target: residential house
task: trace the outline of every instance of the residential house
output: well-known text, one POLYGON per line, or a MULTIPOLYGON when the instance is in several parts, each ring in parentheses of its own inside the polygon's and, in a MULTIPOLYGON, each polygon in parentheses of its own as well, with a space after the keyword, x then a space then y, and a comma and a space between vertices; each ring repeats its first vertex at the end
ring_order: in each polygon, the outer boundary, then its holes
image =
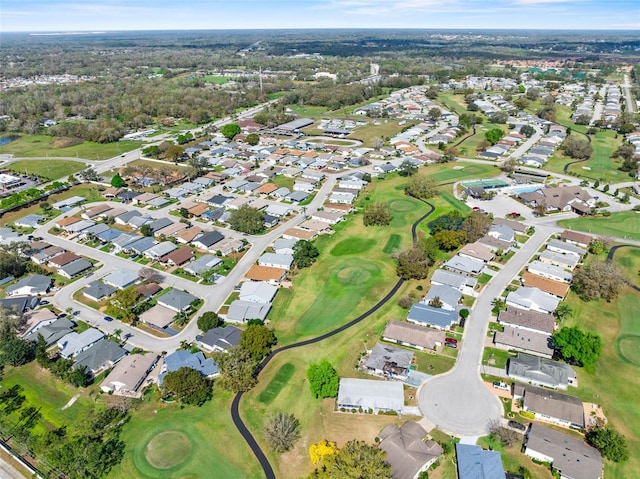
POLYGON ((336 224, 344 219, 344 213, 340 212, 326 211, 319 211, 312 213, 311 218, 314 220, 323 222, 327 223, 331 225, 335 225, 336 224))
POLYGON ((456 461, 458 473, 458 479, 506 479, 506 475, 504 469, 500 453, 496 451, 483 450, 480 446, 460 443, 455 443, 456 455, 456 461))
POLYGON ((515 358, 509 358, 507 365, 507 372, 508 376, 519 381, 537 386, 566 390, 570 386, 577 386, 577 378, 575 370, 568 364, 523 353, 519 353, 515 358))
POLYGON ((203 250, 214 250, 213 246, 224 238, 222 234, 217 231, 211 231, 204 234, 192 242, 192 245, 197 248, 203 250))
POLYGON ((152 217, 148 216, 134 216, 129 220, 127 224, 131 227, 137 230, 138 230, 144 225, 152 223, 154 220, 152 217))
POLYGON ((252 319, 257 319, 264 321, 271 308, 271 303, 266 303, 243 300, 235 300, 230 305, 225 319, 230 322, 244 323, 252 319))
POLYGON ((112 367, 128 353, 119 344, 113 341, 103 338, 94 344, 89 348, 77 354, 74 360, 73 368, 79 368, 94 377, 102 371, 112 367))
POLYGON ((80 274, 85 272, 90 269, 93 268, 93 264, 87 260, 83 258, 81 258, 58 269, 58 274, 67 278, 70 279, 80 274))
POLYGON ((140 238, 126 245, 124 249, 126 251, 137 255, 141 255, 147 250, 153 247, 156 243, 153 237, 141 237, 140 238))
POLYGON ((81 292, 84 296, 93 301, 98 302, 113 295, 118 289, 112 286, 96 280, 88 284, 86 288, 81 292))
POLYGON ((549 335, 553 334, 555 330, 555 320, 552 315, 524 309, 514 308, 507 308, 507 310, 499 313, 497 321, 505 327, 528 330, 534 332, 543 333, 549 335))
POLYGON ((202 352, 192 353, 187 350, 178 350, 173 353, 166 356, 164 359, 160 374, 158 379, 161 386, 164 378, 168 373, 173 372, 185 367, 199 371, 205 378, 213 378, 219 375, 219 366, 210 358, 206 358, 202 352))
POLYGON ((27 228, 38 228, 40 224, 45 219, 45 216, 34 214, 29 214, 15 221, 14 224, 15 226, 27 228))
POLYGON ((535 386, 515 383, 513 395, 514 400, 522 399, 523 410, 533 413, 537 420, 549 422, 567 427, 580 428, 585 428, 585 417, 583 404, 580 398, 562 393, 552 390, 535 386))
POLYGON ((131 210, 123 213, 119 215, 114 217, 114 222, 117 224, 124 225, 128 225, 130 220, 135 217, 140 216, 143 214, 136 210, 131 210))
POLYGON ((407 421, 400 427, 393 424, 387 426, 379 434, 380 439, 379 448, 386 452, 386 462, 391 465, 393 479, 415 479, 437 461, 444 451, 434 440, 425 440, 427 432, 421 425, 412 421, 407 421))
POLYGON ((506 298, 507 305, 523 309, 537 311, 542 313, 551 314, 554 312, 560 301, 560 299, 550 294, 543 292, 536 288, 523 286, 509 293, 506 298))
POLYGON ((68 318, 59 318, 48 324, 45 324, 36 329, 33 330, 24 336, 24 339, 36 342, 38 335, 41 335, 46 343, 47 347, 53 346, 55 344, 62 338, 73 332, 74 324, 68 318))
POLYGON ((294 247, 298 240, 296 239, 289 239, 282 238, 275 240, 273 244, 273 248, 276 254, 283 254, 294 255, 294 247))
POLYGON ((55 268, 59 268, 80 259, 80 257, 74 253, 70 252, 65 252, 52 258, 48 262, 48 266, 55 268))
POLYGON ((191 261, 194 256, 193 249, 186 247, 182 247, 171 252, 159 258, 159 261, 164 264, 168 264, 174 266, 180 266, 191 261))
POLYGON ((6 292, 7 296, 19 296, 26 295, 30 296, 43 295, 47 294, 52 282, 52 278, 50 277, 38 274, 34 274, 23 278, 18 281, 13 285, 6 288, 6 292))
POLYGON ((120 252, 126 251, 128 246, 142 238, 140 235, 127 233, 122 233, 110 242, 113 247, 113 253, 116 254, 120 252))
POLYGON ((157 304, 161 305, 176 312, 180 312, 189 311, 191 308, 191 304, 198 299, 198 298, 186 292, 171 288, 170 290, 158 298, 157 304))
POLYGON ((194 276, 199 276, 203 273, 217 266, 222 263, 221 259, 213 255, 203 255, 203 256, 193 261, 183 268, 185 272, 194 276))
POLYGON ((283 234, 283 238, 288 239, 304 240, 309 241, 314 239, 318 236, 317 232, 313 230, 309 230, 297 227, 286 230, 283 234))
POLYGON ((524 446, 526 455, 538 461, 551 463, 553 470, 559 474, 561 479, 601 479, 603 475, 603 463, 601 453, 591 446, 587 445, 584 441, 539 424, 533 423, 526 436, 524 446))
POLYGON ((154 368, 158 362, 159 356, 155 354, 132 354, 125 357, 115 365, 113 369, 105 378, 100 385, 101 391, 113 394, 134 397, 141 397, 142 393, 141 388, 148 375, 154 368))
POLYGON ((466 276, 472 276, 479 275, 485 267, 485 263, 481 260, 458 256, 456 255, 442 264, 444 268, 459 274, 466 276))
POLYGON ((288 201, 290 201, 294 203, 300 203, 304 201, 311 196, 310 195, 309 193, 304 191, 295 191, 290 193, 284 198, 288 201))
POLYGON ((265 281, 273 285, 279 285, 285 278, 287 273, 286 269, 257 265, 253 265, 248 271, 245 276, 248 279, 252 281, 265 281))
POLYGON ((203 230, 196 226, 191 226, 182 230, 182 231, 175 235, 178 242, 184 244, 188 244, 202 234, 203 230))
POLYGON ((533 274, 528 272, 524 272, 521 277, 521 281, 524 285, 536 288, 542 291, 553 295, 561 299, 565 297, 568 292, 570 286, 568 283, 556 281, 533 274))
POLYGON ((515 234, 514 230, 510 227, 504 224, 492 224, 489 228, 487 235, 492 236, 497 239, 513 244, 515 238, 515 234))
POLYGON ((566 242, 577 246, 582 248, 586 248, 590 245, 593 240, 592 236, 582 233, 566 230, 565 230, 560 234, 560 239, 566 242))
POLYGON ((391 342, 414 348, 422 351, 427 350, 434 350, 444 343, 445 335, 444 331, 429 328, 406 322, 391 320, 386 326, 382 336, 383 341, 391 342))
POLYGON ((340 383, 337 401, 337 409, 346 411, 355 410, 367 411, 371 410, 375 413, 393 411, 400 414, 404 407, 404 391, 402 382, 346 378, 341 378, 340 383))
POLYGON ((440 329, 449 329, 453 324, 457 323, 459 316, 457 312, 429 306, 422 303, 416 303, 412 305, 407 318, 407 321, 418 324, 434 327, 440 329))
MULTIPOLYGON (((139 316, 140 321, 145 323, 159 330, 163 330, 176 320, 176 310, 172 309, 160 304, 157 304, 139 316)), ((137 291, 140 287, 136 287, 137 291)))
POLYGON ((144 256, 149 258, 154 261, 160 258, 169 254, 177 249, 177 246, 173 243, 169 241, 166 241, 159 243, 144 251, 144 256))
POLYGON ((292 213, 294 210, 290 207, 286 205, 273 204, 269 205, 265 211, 266 214, 280 218, 284 217, 292 213))
POLYGON ((443 285, 432 285, 431 287, 421 302, 427 305, 432 305, 436 298, 438 298, 442 306, 435 306, 450 311, 457 311, 463 294, 458 290, 449 286, 443 285))
POLYGON ((259 265, 273 268, 277 268, 286 270, 290 269, 293 263, 293 257, 292 255, 272 253, 264 253, 258 260, 259 265))
POLYGON ((66 359, 73 358, 83 351, 89 348, 104 337, 103 333, 97 329, 93 328, 89 328, 81 333, 72 332, 66 335, 57 341, 57 344, 60 350, 59 352, 60 356, 66 359))
POLYGON ((139 277, 137 273, 133 271, 124 269, 118 269, 113 272, 102 278, 103 282, 114 287, 118 289, 124 289, 134 284, 139 281, 139 277))
POLYGON ((460 256, 465 257, 473 259, 477 259, 487 263, 493 260, 495 255, 489 247, 483 244, 478 242, 473 243, 464 245, 457 254, 460 256))
POLYGON ((81 215, 82 218, 89 220, 100 216, 108 211, 112 209, 112 205, 103 203, 95 206, 84 211, 81 215))
POLYGON ((196 344, 208 353, 219 351, 220 352, 225 352, 230 348, 238 345, 240 341, 240 335, 243 330, 231 325, 227 325, 224 327, 218 327, 211 329, 204 334, 196 336, 196 344))
POLYGON ((563 186, 559 187, 551 187, 541 188, 533 192, 521 193, 517 197, 532 208, 541 207, 546 211, 573 211, 579 214, 585 214, 590 212, 595 206, 596 201, 588 192, 579 186, 563 186))
POLYGON ((453 272, 442 269, 436 269, 433 273, 431 280, 431 284, 436 285, 445 285, 453 288, 468 296, 475 296, 476 294, 474 289, 477 284, 477 279, 470 277, 457 274, 453 272))
POLYGON ((57 314, 51 310, 46 308, 42 308, 23 315, 24 323, 20 330, 19 335, 23 337, 37 331, 44 326, 48 325, 56 321, 58 318, 57 314))
POLYGON ((136 290, 140 296, 146 300, 148 300, 158 293, 162 291, 162 288, 156 283, 151 282, 151 283, 142 284, 135 287, 136 290))
POLYGON ((565 284, 570 284, 573 278, 573 274, 558 266, 545 262, 536 260, 527 265, 527 271, 532 274, 558 282, 561 282, 565 284))
POLYGON ((579 247, 570 243, 559 240, 550 240, 547 244, 547 250, 557 253, 568 255, 572 255, 581 258, 587 253, 587 250, 579 247))
POLYGON ((365 367, 368 373, 374 375, 386 378, 401 380, 405 379, 412 363, 414 355, 413 352, 378 343, 377 343, 371 351, 365 363, 365 367))
POLYGON ((279 288, 263 281, 248 281, 242 283, 239 293, 239 299, 243 301, 257 302, 267 304, 272 302, 279 288))
POLYGON ((495 253, 500 250, 504 253, 508 253, 513 247, 513 243, 499 239, 493 236, 487 234, 483 237, 477 240, 477 242, 482 244, 487 247, 493 252, 495 253))
POLYGON ((168 218, 160 218, 155 220, 148 223, 149 227, 149 230, 152 235, 166 227, 172 225, 174 222, 168 218))
POLYGON ((548 250, 546 250, 539 254, 539 261, 562 268, 570 270, 574 269, 580 261, 580 257, 575 255, 563 254, 558 253, 548 250))
POLYGON ((507 327, 502 331, 496 331, 494 335, 493 342, 496 347, 502 349, 520 351, 540 356, 549 359, 553 357, 554 349, 552 343, 551 335, 526 329, 507 327))
POLYGON ((503 218, 493 218, 493 224, 498 224, 505 225, 509 227, 517 233, 522 235, 526 234, 528 227, 527 225, 521 222, 507 219, 503 218))

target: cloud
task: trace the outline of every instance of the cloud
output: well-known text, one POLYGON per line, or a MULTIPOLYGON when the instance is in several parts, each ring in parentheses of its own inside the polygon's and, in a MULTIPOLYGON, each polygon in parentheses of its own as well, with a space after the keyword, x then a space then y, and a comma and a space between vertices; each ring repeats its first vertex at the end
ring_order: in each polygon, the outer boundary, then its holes
POLYGON ((583 0, 515 0, 515 3, 519 5, 533 6, 538 5, 563 4, 572 3, 578 3, 583 0))

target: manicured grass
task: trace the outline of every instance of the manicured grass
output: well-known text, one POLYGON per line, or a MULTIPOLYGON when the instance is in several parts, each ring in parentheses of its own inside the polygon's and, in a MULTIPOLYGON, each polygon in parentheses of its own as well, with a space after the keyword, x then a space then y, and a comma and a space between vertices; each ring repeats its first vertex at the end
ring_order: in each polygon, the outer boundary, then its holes
POLYGON ((437 165, 430 165, 420 169, 419 173, 426 174, 439 184, 453 182, 475 178, 482 179, 491 178, 500 174, 499 169, 493 165, 470 163, 458 163, 454 162, 437 165))
MULTIPOLYGON (((443 373, 451 369, 455 363, 455 358, 448 356, 439 354, 414 351, 414 355, 416 360, 417 369, 421 372, 432 375, 435 375, 443 373)), ((445 350, 452 348, 443 348, 445 350)))
POLYGON ((85 163, 67 160, 24 160, 11 163, 7 168, 12 171, 29 175, 37 175, 46 179, 53 180, 63 178, 65 179, 70 175, 86 168, 85 163))
MULTIPOLYGON (((450 92, 440 92, 438 96, 438 100, 448 109, 454 112, 459 115, 464 114, 471 113, 467 110, 463 95, 456 95, 450 92)), ((470 112, 472 113, 476 113, 480 115, 482 114, 479 112, 470 112)))
POLYGON ((279 175, 270 179, 269 181, 274 184, 280 188, 283 187, 288 188, 291 192, 295 182, 294 178, 287 177, 283 175, 279 175))
POLYGON ((228 83, 230 80, 230 78, 225 76, 207 75, 205 75, 201 78, 206 82, 218 85, 228 83))
POLYGON ((589 233, 620 238, 626 238, 634 240, 640 240, 640 214, 632 211, 612 213, 610 217, 585 217, 567 220, 562 220, 558 222, 559 226, 589 233))
POLYGON ((514 356, 507 351, 502 349, 486 347, 483 352, 483 359, 482 363, 486 365, 500 368, 504 368, 509 358, 514 356))
POLYGON ((131 420, 125 425, 121 438, 126 442, 125 457, 121 464, 115 468, 109 476, 114 479, 145 478, 163 479, 176 478, 207 479, 211 477, 254 478, 260 477, 261 470, 245 442, 232 424, 230 409, 231 394, 216 388, 213 400, 200 407, 187 407, 183 409, 176 403, 168 404, 159 403, 155 396, 133 411, 131 420), (156 465, 164 468, 152 466, 151 461, 156 465))
POLYGON ((485 449, 493 450, 500 453, 505 471, 515 473, 517 473, 521 466, 527 469, 531 474, 531 479, 552 479, 553 477, 550 470, 544 466, 539 464, 535 464, 532 460, 520 452, 519 442, 509 448, 505 448, 502 443, 487 436, 479 439, 477 444, 485 449))
MULTIPOLYGON (((507 126, 498 124, 489 123, 476 126, 476 133, 465 140, 461 144, 457 146, 462 156, 466 157, 475 158, 479 152, 477 149, 478 145, 484 141, 484 136, 487 131, 494 128, 498 128, 503 130, 506 134, 508 131, 507 126)), ((472 129, 469 133, 473 133, 472 129)))
POLYGON ((333 247, 329 253, 333 256, 341 256, 365 253, 374 247, 376 244, 375 240, 368 240, 357 238, 349 238, 340 242, 333 247))
POLYGON ((368 120, 371 122, 367 125, 356 128, 352 134, 348 136, 348 139, 361 140, 364 147, 374 147, 377 139, 382 138, 386 141, 402 131, 416 124, 416 121, 408 121, 400 126, 400 120, 379 120, 379 124, 377 125, 372 122, 375 120, 368 120))
POLYGON ((308 106, 292 105, 288 107, 296 114, 302 117, 306 117, 310 118, 315 119, 319 118, 325 115, 328 111, 327 107, 317 106, 308 106))
POLYGON ((121 141, 105 144, 90 142, 84 142, 74 146, 62 148, 55 148, 53 144, 56 138, 44 135, 25 135, 20 138, 0 147, 0 154, 13 154, 16 158, 25 157, 74 157, 83 158, 89 160, 102 160, 112 158, 140 147, 144 143, 140 141, 121 141))
POLYGON ((287 384, 295 372, 295 366, 290 363, 285 363, 278 371, 276 374, 259 396, 258 400, 262 403, 266 404, 270 404, 287 384))
POLYGON ((401 236, 397 234, 392 234, 389 238, 386 244, 383 249, 384 254, 385 253, 390 254, 398 250, 399 250, 400 245, 402 240, 401 236))

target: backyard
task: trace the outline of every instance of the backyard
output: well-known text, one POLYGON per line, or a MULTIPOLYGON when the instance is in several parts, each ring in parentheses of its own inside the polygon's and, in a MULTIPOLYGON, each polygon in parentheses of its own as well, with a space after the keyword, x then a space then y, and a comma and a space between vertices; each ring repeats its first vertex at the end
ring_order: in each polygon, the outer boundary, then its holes
POLYGON ((102 144, 103 143, 85 142, 73 146, 63 147, 59 148, 55 146, 56 138, 44 135, 25 135, 7 144, 0 146, 0 154, 11 154, 15 157, 19 158, 26 157, 65 157, 82 158, 88 160, 95 160, 99 161, 115 157, 140 147, 144 143, 140 141, 121 141, 102 144))
POLYGON ((558 224, 563 227, 594 234, 634 240, 640 241, 640 213, 629 211, 612 213, 609 217, 584 217, 559 221, 558 224))

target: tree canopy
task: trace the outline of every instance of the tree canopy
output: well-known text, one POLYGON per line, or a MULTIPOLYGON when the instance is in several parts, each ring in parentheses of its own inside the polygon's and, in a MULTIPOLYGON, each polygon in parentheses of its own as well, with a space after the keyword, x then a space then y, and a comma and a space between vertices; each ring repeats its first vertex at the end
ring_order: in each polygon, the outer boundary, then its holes
POLYGON ((309 381, 312 394, 317 398, 321 398, 336 397, 338 392, 339 382, 339 377, 337 372, 327 360, 324 360, 319 363, 312 363, 307 370, 307 378, 309 381))
POLYGON ((418 169, 418 167, 408 160, 404 160, 399 166, 398 168, 398 172, 400 176, 406 176, 404 177, 412 176, 417 173, 418 169))
POLYGON ((244 348, 237 346, 228 349, 227 352, 217 352, 213 353, 213 359, 218 364, 220 371, 220 375, 216 380, 216 384, 227 390, 234 392, 245 391, 251 389, 255 385, 257 381, 254 375, 258 363, 244 348))
POLYGON ((264 223, 262 218, 263 214, 261 211, 244 204, 238 209, 233 211, 229 219, 229 224, 234 230, 249 234, 258 234, 265 230, 264 223))
POLYGON ((258 362, 268 355, 272 348, 277 342, 276 338, 272 330, 263 325, 254 324, 249 326, 244 330, 243 330, 240 336, 241 337, 239 346, 248 352, 251 357, 258 362))
POLYGON ((260 138, 258 134, 256 133, 252 133, 248 135, 247 136, 245 140, 247 144, 254 146, 259 144, 260 138))
POLYGON ((404 279, 423 279, 427 277, 429 272, 429 268, 432 263, 422 248, 414 247, 403 251, 398 254, 396 271, 399 276, 404 279))
POLYGON ((504 135, 505 134, 503 130, 499 128, 493 128, 487 131, 486 131, 484 135, 484 139, 493 145, 495 145, 504 135))
POLYGON ((282 412, 277 412, 265 420, 264 429, 265 438, 273 450, 279 453, 285 452, 292 448, 295 443, 300 437, 300 422, 293 414, 289 414, 282 412))
POLYGON ((602 299, 610 301, 616 298, 624 283, 623 277, 611 264, 601 261, 594 261, 591 263, 583 266, 575 273, 571 287, 582 300, 587 301, 602 299))
POLYGON ((435 182, 430 178, 424 175, 414 175, 409 178, 405 187, 405 194, 421 199, 427 199, 433 197, 437 193, 435 182))
POLYGON ((205 312, 198 318, 197 323, 198 328, 204 333, 205 333, 211 329, 221 326, 223 322, 221 318, 218 315, 218 314, 212 311, 205 312))
POLYGON ((365 208, 363 216, 363 224, 366 226, 385 226, 389 224, 391 220, 391 216, 389 208, 386 203, 381 201, 368 204, 365 208))
POLYGON ((237 135, 241 133, 241 129, 238 124, 231 123, 229 124, 223 125, 220 129, 220 133, 221 133, 228 139, 232 139, 237 135))
POLYGON ((167 373, 163 381, 163 388, 166 393, 173 396, 183 404, 200 406, 212 397, 212 387, 208 380, 197 370, 187 367, 181 367, 180 369, 167 373))
POLYGON ((126 183, 122 178, 119 173, 117 173, 112 177, 111 182, 111 186, 118 188, 126 186, 126 183))
POLYGON ((591 429, 587 432, 585 437, 588 443, 600 451, 605 458, 615 462, 626 462, 629 458, 629 454, 628 445, 625 437, 609 424, 605 426, 598 426, 591 429))
POLYGON ((294 264, 299 268, 303 268, 311 266, 316 260, 319 255, 319 251, 315 245, 312 241, 300 240, 294 245, 293 249, 294 253, 293 256, 294 260, 294 264))
POLYGON ((559 356, 566 361, 570 363, 591 368, 595 365, 602 349, 602 342, 601 337, 593 333, 581 330, 579 327, 563 327, 553 334, 553 344, 559 356))
POLYGON ((590 157, 593 150, 591 144, 587 139, 581 138, 576 135, 569 135, 563 142, 561 146, 562 151, 568 156, 572 158, 579 159, 585 159, 590 157))
POLYGON ((368 444, 363 441, 352 440, 346 443, 344 447, 338 451, 336 455, 328 455, 324 457, 321 467, 309 476, 310 479, 332 479, 338 477, 348 479, 366 479, 370 478, 383 479, 392 479, 391 467, 386 461, 386 452, 374 446, 368 444))

